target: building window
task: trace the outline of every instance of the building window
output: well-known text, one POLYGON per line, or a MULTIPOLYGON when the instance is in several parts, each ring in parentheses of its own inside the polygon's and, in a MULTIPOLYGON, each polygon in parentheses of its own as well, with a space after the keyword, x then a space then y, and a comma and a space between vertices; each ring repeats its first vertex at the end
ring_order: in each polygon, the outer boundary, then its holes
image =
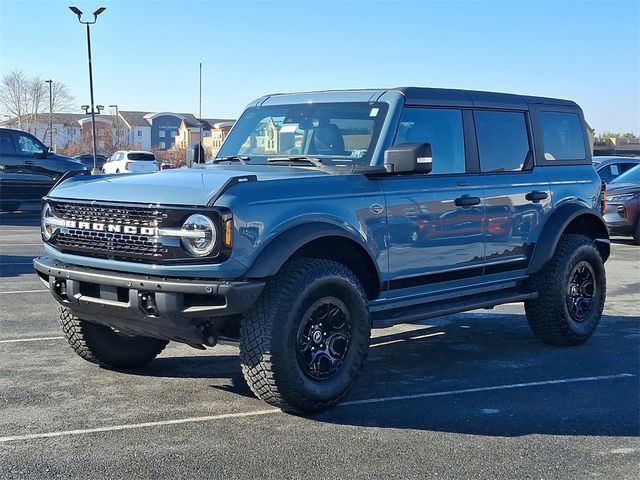
POLYGON ((140 137, 142 136, 142 132, 141 130, 137 130, 137 136, 140 137))
POLYGON ((103 136, 104 134, 104 129, 98 129, 97 131, 97 135, 99 136, 103 136))
POLYGON ((165 147, 165 142, 159 142, 159 147, 160 149, 164 149, 165 147))
POLYGON ((57 135, 58 131, 57 133, 57 127, 53 127, 52 130, 54 135, 57 135))
POLYGON ((159 137, 161 138, 165 138, 165 132, 164 130, 160 130, 159 133, 159 137))

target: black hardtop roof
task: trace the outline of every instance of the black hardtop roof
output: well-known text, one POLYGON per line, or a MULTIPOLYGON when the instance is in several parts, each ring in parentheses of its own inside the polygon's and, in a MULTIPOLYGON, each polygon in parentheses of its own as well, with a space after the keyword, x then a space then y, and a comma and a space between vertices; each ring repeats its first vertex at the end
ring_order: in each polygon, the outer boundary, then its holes
POLYGON ((532 104, 541 104, 579 108, 575 102, 567 100, 551 98, 492 92, 466 90, 418 87, 398 87, 390 90, 400 91, 404 96, 408 105, 451 105, 473 107, 487 107, 524 108, 532 104))

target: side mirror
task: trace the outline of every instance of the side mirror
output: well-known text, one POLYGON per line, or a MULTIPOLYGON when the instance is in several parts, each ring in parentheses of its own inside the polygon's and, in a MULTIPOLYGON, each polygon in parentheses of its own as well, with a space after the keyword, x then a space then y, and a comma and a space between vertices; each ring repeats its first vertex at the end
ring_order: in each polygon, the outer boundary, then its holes
POLYGON ((384 156, 384 166, 387 171, 391 173, 408 172, 430 173, 432 169, 432 153, 430 143, 406 143, 393 146, 386 150, 384 156))
POLYGON ((204 149, 201 144, 197 144, 192 144, 187 147, 186 152, 186 165, 189 169, 195 164, 206 162, 204 158, 205 154, 204 149))

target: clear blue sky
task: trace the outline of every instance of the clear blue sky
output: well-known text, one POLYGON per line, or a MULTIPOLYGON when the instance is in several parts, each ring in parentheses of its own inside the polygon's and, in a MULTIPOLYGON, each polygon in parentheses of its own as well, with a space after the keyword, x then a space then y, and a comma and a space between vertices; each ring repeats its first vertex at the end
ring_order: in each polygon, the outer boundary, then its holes
POLYGON ((499 91, 574 99, 583 107, 588 122, 597 130, 632 131, 640 134, 640 1, 415 1, 329 1, 249 2, 245 1, 91 0, 0 0, 0 74, 16 69, 65 82, 79 104, 89 103, 85 31, 67 7, 74 4, 86 13, 105 5, 107 9, 92 29, 96 104, 117 104, 124 110, 198 112, 198 63, 203 62, 203 117, 237 117, 248 102, 266 93, 319 89, 413 85, 499 91))

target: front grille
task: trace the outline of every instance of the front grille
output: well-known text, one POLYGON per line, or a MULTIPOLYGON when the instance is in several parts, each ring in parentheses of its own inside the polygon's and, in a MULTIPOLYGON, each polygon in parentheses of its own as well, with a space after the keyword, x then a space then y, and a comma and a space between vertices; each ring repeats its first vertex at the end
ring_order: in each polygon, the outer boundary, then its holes
MULTIPOLYGON (((81 254, 87 256, 119 260, 150 262, 161 260, 168 250, 157 237, 146 235, 131 234, 119 232, 97 231, 93 229, 65 228, 60 229, 58 234, 53 238, 51 243, 64 252, 81 254)), ((135 227, 147 227, 151 228, 160 227, 167 217, 163 211, 152 208, 75 203, 58 202, 51 204, 55 215, 60 218, 71 221, 135 227)))
POLYGON ((64 203, 60 202, 53 205, 55 215, 66 220, 71 220, 89 222, 102 222, 126 225, 148 227, 154 227, 159 226, 166 217, 164 213, 157 209, 141 207, 129 207, 74 203, 64 203))

